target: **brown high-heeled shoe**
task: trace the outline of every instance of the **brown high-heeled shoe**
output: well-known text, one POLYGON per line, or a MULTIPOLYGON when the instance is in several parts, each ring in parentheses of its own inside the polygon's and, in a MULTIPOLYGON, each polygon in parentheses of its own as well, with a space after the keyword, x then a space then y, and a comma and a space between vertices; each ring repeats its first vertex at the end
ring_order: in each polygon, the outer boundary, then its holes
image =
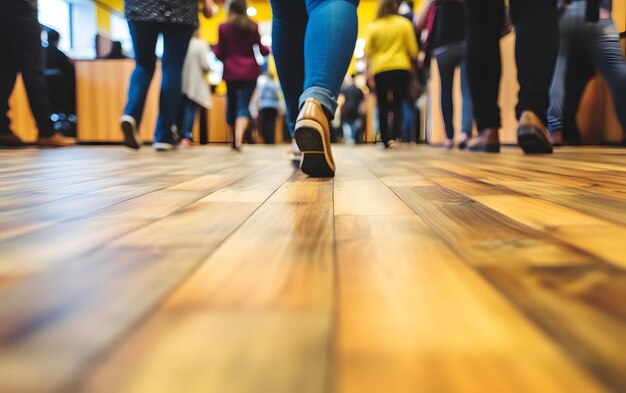
POLYGON ((296 121, 295 131, 294 136, 299 149, 302 153, 302 158, 300 166, 301 170, 308 175, 314 177, 333 177, 335 172, 335 166, 331 150, 329 122, 319 101, 309 97, 305 102, 296 121))
POLYGON ((524 111, 520 117, 518 129, 517 133, 518 137, 518 143, 525 153, 530 154, 548 154, 553 152, 553 148, 551 138, 546 127, 539 117, 534 113, 530 111, 524 111))

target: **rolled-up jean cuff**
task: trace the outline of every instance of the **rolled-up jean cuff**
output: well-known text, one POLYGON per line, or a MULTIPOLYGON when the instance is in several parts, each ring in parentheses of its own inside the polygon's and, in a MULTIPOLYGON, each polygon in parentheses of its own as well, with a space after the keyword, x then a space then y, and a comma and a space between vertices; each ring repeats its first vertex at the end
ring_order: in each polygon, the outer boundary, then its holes
POLYGON ((301 109, 307 99, 313 98, 318 100, 325 111, 327 116, 331 120, 333 119, 338 105, 336 99, 331 91, 325 88, 315 86, 309 88, 304 91, 300 97, 299 102, 299 109, 301 109))

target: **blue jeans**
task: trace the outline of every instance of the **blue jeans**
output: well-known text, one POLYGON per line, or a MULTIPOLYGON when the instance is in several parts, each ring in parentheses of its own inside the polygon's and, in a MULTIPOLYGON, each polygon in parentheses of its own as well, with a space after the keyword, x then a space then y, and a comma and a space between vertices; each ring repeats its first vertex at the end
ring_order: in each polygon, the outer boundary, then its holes
POLYGON ((227 125, 234 126, 237 118, 244 117, 249 118, 251 115, 249 109, 250 102, 256 86, 256 80, 251 81, 227 81, 227 106, 226 115, 227 125))
POLYGON ((465 56, 465 42, 459 42, 434 49, 434 53, 437 60, 441 83, 441 105, 445 128, 446 139, 454 139, 453 110, 453 82, 455 69, 460 66, 461 70, 462 112, 462 118, 461 131, 468 136, 472 135, 473 109, 466 64, 464 60, 465 56))
POLYGON ((285 98, 290 130, 293 134, 296 119, 300 108, 309 97, 319 100, 329 119, 333 118, 337 105, 336 98, 339 94, 340 88, 352 58, 358 27, 357 12, 358 0, 270 0, 273 12, 273 52, 279 77, 285 98))
POLYGON ((195 28, 191 25, 128 21, 129 27, 135 53, 136 66, 131 77, 127 103, 123 114, 133 116, 139 126, 142 118, 147 94, 156 66, 155 48, 159 34, 163 34, 164 48, 162 59, 162 77, 159 106, 159 113, 153 142, 173 143, 173 131, 178 117, 182 85, 182 68, 190 39, 195 28))
POLYGON ((182 125, 181 123, 182 130, 182 134, 184 138, 191 140, 193 139, 193 129, 195 121, 198 105, 193 101, 187 97, 183 95, 182 112, 182 125))
POLYGON ((565 79, 570 48, 575 45, 583 47, 596 67, 607 81, 612 94, 617 115, 623 129, 626 130, 626 63, 619 44, 619 35, 612 19, 601 20, 596 23, 585 22, 586 1, 574 1, 562 16, 560 21, 561 43, 558 59, 550 91, 550 106, 548 110, 548 127, 551 132, 562 129, 564 124, 563 107, 565 100, 565 79))

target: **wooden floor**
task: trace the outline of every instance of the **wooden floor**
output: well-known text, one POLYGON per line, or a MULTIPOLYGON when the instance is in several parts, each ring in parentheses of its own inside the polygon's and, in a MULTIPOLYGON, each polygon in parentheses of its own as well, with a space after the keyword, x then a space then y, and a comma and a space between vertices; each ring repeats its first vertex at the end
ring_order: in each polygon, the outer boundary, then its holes
POLYGON ((0 392, 165 392, 269 393, 574 392, 626 392, 626 149, 564 148, 549 157, 528 157, 512 147, 499 155, 479 155, 426 147, 409 147, 387 152, 372 146, 334 149, 339 170, 334 180, 311 180, 288 164, 285 147, 249 147, 241 154, 231 153, 226 146, 213 146, 158 155, 148 148, 136 153, 120 147, 81 147, 58 150, 0 150, 0 392))

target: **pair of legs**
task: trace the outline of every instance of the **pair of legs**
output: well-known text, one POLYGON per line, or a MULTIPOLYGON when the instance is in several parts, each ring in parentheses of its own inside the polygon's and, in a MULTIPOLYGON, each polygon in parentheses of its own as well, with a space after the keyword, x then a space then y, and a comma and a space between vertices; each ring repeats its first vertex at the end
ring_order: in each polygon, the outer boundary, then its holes
POLYGON ((240 148, 246 131, 249 126, 250 113, 249 108, 251 98, 256 86, 256 80, 250 81, 227 81, 227 103, 226 120, 231 129, 233 140, 233 148, 238 149, 240 148))
POLYGON ((563 132, 564 124, 564 106, 566 99, 565 88, 566 72, 571 51, 574 46, 584 50, 595 66, 606 79, 612 94, 617 115, 623 129, 626 130, 626 62, 620 48, 619 34, 612 19, 604 19, 594 23, 585 22, 586 1, 574 1, 566 10, 560 20, 561 43, 557 62, 550 92, 550 106, 548 112, 548 127, 551 133, 563 132))
POLYGON ((278 112, 277 108, 262 108, 260 111, 260 125, 261 131, 263 138, 265 144, 275 144, 275 132, 276 120, 278 112))
POLYGON ((9 106, 8 102, 14 88, 18 73, 21 73, 26 89, 31 110, 36 121, 40 139, 46 139, 55 135, 51 115, 47 84, 44 74, 43 51, 41 44, 41 27, 38 22, 36 9, 32 8, 29 3, 22 0, 7 0, 3 5, 3 11, 0 15, 0 50, 2 56, 0 63, 0 136, 7 138, 12 137, 19 141, 12 133, 8 116, 9 106))
POLYGON ((352 57, 357 35, 358 23, 356 11, 359 0, 271 0, 273 15, 273 52, 276 62, 277 71, 284 94, 290 129, 293 135, 295 124, 300 108, 308 98, 318 99, 328 118, 333 119, 337 104, 336 100, 352 57))
POLYGON ((392 139, 397 139, 401 138, 401 129, 403 121, 403 106, 408 93, 407 89, 409 83, 410 73, 406 70, 393 70, 379 73, 374 76, 376 85, 376 93, 378 110, 379 130, 382 140, 387 148, 389 143, 392 139), (393 117, 391 135, 389 132, 389 117, 390 109, 393 117))
POLYGON ((155 52, 158 36, 162 33, 164 45, 164 50, 162 58, 162 77, 159 106, 159 113, 154 138, 155 143, 174 144, 174 133, 179 109, 182 86, 182 68, 190 39, 195 29, 192 25, 129 21, 129 28, 135 53, 136 66, 131 77, 128 95, 128 100, 123 114, 132 117, 138 127, 142 118, 147 94, 156 66, 156 56, 155 52))
POLYGON ((435 49, 434 54, 436 58, 441 82, 441 105, 445 128, 446 137, 449 143, 453 141, 455 133, 453 121, 453 90, 454 72, 458 66, 461 70, 461 87, 463 104, 462 109, 462 121, 461 126, 462 140, 465 140, 472 135, 473 113, 473 108, 469 84, 467 68, 465 61, 466 47, 465 41, 447 45, 435 49))
POLYGON ((300 166, 305 173, 317 177, 325 177, 334 176, 335 168, 330 145, 330 132, 329 119, 333 118, 336 110, 338 94, 352 57, 357 36, 358 24, 357 12, 358 0, 270 0, 273 13, 273 50, 278 74, 285 98, 289 128, 302 154, 300 166))
MULTIPOLYGON (((559 47, 559 38, 556 0, 510 0, 510 11, 517 33, 515 53, 518 70, 518 80, 520 85, 519 100, 516 111, 520 124, 518 131, 518 140, 526 152, 551 152, 551 145, 545 129, 546 117, 548 106, 548 93, 559 47)), ((499 42, 501 37, 504 18, 504 0, 466 0, 466 6, 468 26, 467 53, 467 62, 471 94, 474 107, 474 115, 480 134, 478 140, 482 139, 479 144, 473 146, 485 147, 485 151, 499 151, 499 141, 497 131, 501 125, 500 113, 498 102, 501 68, 500 49, 499 42)))

